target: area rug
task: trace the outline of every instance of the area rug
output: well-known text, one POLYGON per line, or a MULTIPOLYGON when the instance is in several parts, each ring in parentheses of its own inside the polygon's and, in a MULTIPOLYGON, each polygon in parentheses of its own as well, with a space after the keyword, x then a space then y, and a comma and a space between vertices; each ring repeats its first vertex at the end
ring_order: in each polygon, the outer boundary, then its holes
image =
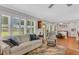
POLYGON ((44 46, 40 47, 28 53, 27 55, 64 55, 65 48, 64 48, 60 46, 52 47, 47 46, 44 46))

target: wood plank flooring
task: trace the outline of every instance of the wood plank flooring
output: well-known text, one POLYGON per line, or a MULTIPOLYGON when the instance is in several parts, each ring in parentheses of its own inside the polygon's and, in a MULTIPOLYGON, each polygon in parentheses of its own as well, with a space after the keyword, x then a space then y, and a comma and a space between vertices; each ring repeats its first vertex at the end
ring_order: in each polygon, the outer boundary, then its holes
POLYGON ((60 45, 64 46, 66 48, 65 53, 67 55, 79 55, 79 45, 78 41, 75 40, 77 39, 70 37, 66 38, 68 39, 57 39, 57 44, 60 45))

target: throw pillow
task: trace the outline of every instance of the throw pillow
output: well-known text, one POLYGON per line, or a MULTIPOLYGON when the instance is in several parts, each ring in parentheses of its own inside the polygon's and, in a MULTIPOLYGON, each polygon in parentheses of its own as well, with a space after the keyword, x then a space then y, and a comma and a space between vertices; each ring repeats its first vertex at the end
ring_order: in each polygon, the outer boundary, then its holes
POLYGON ((8 40, 3 40, 3 42, 7 44, 12 48, 14 45, 8 40))
POLYGON ((11 38, 8 39, 13 45, 18 46, 19 45, 18 42, 17 42, 11 38))
POLYGON ((33 40, 37 40, 36 34, 30 34, 30 40, 32 41, 33 40))

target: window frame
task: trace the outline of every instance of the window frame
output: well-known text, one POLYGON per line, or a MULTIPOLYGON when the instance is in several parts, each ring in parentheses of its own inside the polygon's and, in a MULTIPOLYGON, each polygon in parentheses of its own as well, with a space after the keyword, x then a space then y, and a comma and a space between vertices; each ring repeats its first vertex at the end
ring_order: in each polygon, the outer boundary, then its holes
POLYGON ((26 34, 26 28, 27 30, 26 25, 26 19, 21 19, 20 24, 20 29, 23 28, 24 30, 23 36, 24 35, 26 34), (21 25, 21 21, 24 21, 24 25, 21 25))
MULTIPOLYGON (((8 17, 8 22, 7 27, 8 29, 7 28, 8 32, 7 30, 9 36, 10 34, 11 36, 11 31, 10 26, 11 22, 10 18, 12 18, 8 15, 1 15, 1 32, 4 32, 3 31, 3 23, 2 25, 3 16, 8 17)), ((3 36, 2 33, 1 34, 1 36, 3 36)))
POLYGON ((27 32, 29 28, 30 29, 29 33, 28 31, 27 34, 31 34, 35 33, 35 21, 33 20, 25 20, 27 21, 25 22, 30 21, 30 25, 27 25, 27 32), (34 28, 34 31, 32 31, 32 28, 34 28), (33 22, 33 26, 32 24, 33 22))
POLYGON ((19 34, 18 30, 19 32, 20 30, 20 18, 19 17, 15 17, 13 16, 11 20, 12 20, 13 24, 11 24, 12 26, 12 35, 14 36, 18 36, 19 34), (14 28, 16 29, 16 35, 14 35, 14 31, 15 33, 14 28), (19 24, 13 23, 16 21, 17 20, 19 24), (14 22, 13 22, 13 21, 14 21, 14 22))

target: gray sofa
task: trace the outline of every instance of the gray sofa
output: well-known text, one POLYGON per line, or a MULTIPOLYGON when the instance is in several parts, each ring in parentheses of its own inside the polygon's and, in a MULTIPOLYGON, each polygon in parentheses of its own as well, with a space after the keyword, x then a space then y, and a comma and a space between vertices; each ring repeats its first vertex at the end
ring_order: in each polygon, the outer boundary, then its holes
POLYGON ((21 55, 26 53, 32 50, 41 46, 42 44, 42 40, 39 39, 37 40, 30 41, 30 39, 29 35, 24 35, 26 36, 16 36, 17 40, 21 43, 17 46, 15 46, 11 48, 11 47, 2 41, 3 40, 5 40, 9 37, 1 38, 0 36, 0 54, 5 55, 21 55))

